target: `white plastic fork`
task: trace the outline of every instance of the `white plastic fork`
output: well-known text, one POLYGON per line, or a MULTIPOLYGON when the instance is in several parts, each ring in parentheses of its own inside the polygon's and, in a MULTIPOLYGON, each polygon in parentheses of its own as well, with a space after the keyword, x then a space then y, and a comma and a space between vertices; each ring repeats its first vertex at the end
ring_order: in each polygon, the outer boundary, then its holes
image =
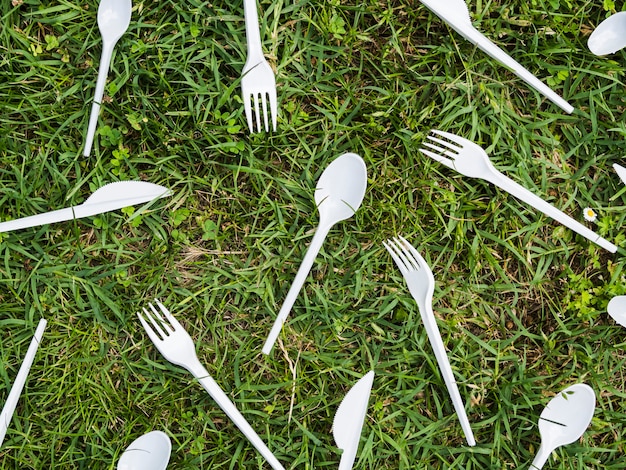
POLYGON ((269 131, 269 123, 268 114, 271 115, 272 130, 276 130, 278 108, 275 76, 272 68, 263 55, 256 2, 256 0, 244 0, 244 11, 247 45, 247 58, 242 73, 241 83, 242 95, 247 123, 251 133, 262 131, 261 122, 261 113, 263 116, 264 131, 269 131))
POLYGON ((274 470, 284 470, 284 468, 261 439, 200 362, 196 354, 195 347, 192 339, 182 326, 159 300, 155 300, 158 310, 150 302, 148 305, 149 309, 143 308, 141 312, 137 312, 138 317, 149 337, 160 352, 168 361, 184 368, 192 374, 226 414, 267 461, 274 470))
POLYGON ((422 153, 467 177, 483 179, 505 191, 586 238, 612 253, 617 252, 617 246, 608 241, 553 206, 500 172, 494 167, 485 151, 475 143, 451 133, 431 129, 431 134, 427 136, 428 141, 422 144, 428 149, 423 148, 419 149, 422 153))
POLYGON ((436 321, 432 308, 432 303, 435 281, 430 267, 415 248, 405 239, 401 236, 383 243, 397 265, 405 280, 411 294, 417 303, 420 314, 439 367, 446 385, 466 439, 469 446, 475 446, 476 442, 465 410, 464 404, 457 386, 436 321))

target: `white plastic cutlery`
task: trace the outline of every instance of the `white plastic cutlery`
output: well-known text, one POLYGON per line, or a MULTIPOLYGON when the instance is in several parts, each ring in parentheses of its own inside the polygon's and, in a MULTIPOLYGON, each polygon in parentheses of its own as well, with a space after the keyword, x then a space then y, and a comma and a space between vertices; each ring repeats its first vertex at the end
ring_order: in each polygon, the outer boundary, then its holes
POLYGON ((419 253, 407 240, 400 236, 383 244, 390 254, 403 276, 411 294, 417 303, 421 318, 441 372, 466 439, 469 446, 475 446, 476 442, 466 413, 463 401, 460 395, 432 308, 432 301, 435 283, 434 277, 429 266, 419 253))
POLYGON ((80 205, 57 210, 0 223, 0 232, 4 232, 70 220, 86 217, 148 202, 171 194, 170 190, 160 185, 142 181, 122 181, 107 184, 99 188, 80 205))
POLYGON ((151 304, 137 314, 147 334, 161 354, 170 362, 186 369, 193 375, 219 406, 266 460, 274 470, 284 470, 284 468, 261 439, 200 362, 196 354, 195 347, 192 339, 182 326, 160 301, 156 300, 157 309, 151 304))
POLYGON ((47 324, 46 320, 42 318, 39 323, 25 356, 24 360, 19 370, 14 383, 10 391, 4 406, 0 415, 0 447, 2 444, 16 407, 23 388, 25 384, 36 353, 40 343, 47 324))
POLYGON ((617 252, 617 247, 588 228, 565 214, 541 198, 501 173, 492 165, 486 152, 478 145, 468 140, 451 133, 435 130, 431 130, 431 134, 427 137, 428 141, 423 144, 425 148, 419 148, 422 153, 467 177, 482 179, 496 186, 538 210, 612 253, 617 252))
POLYGON ((596 55, 601 56, 612 54, 625 47, 626 47, 626 11, 620 11, 607 18, 599 24, 590 36, 588 40, 588 46, 591 52, 596 55))
POLYGON ((572 113, 574 109, 571 105, 505 52, 488 39, 472 25, 468 7, 464 0, 420 0, 423 4, 465 38, 493 58, 497 60, 512 71, 529 85, 549 99, 567 113, 572 113))
POLYGON ((581 437, 591 422, 595 408, 595 393, 587 384, 575 384, 562 391, 550 400, 541 414, 538 422, 541 438, 541 445, 531 465, 536 469, 541 469, 547 461, 551 453, 558 447, 572 443, 581 437))
POLYGON ((338 448, 343 450, 339 466, 339 470, 351 470, 353 466, 356 456, 370 396, 374 378, 374 371, 370 371, 364 376, 351 388, 342 401, 336 412, 334 417, 332 430, 334 438, 338 448))
POLYGON ((623 184, 626 184, 626 168, 618 164, 613 164, 613 167, 623 184))
POLYGON ((115 45, 128 28, 130 23, 132 8, 132 4, 131 0, 100 0, 97 17, 98 25, 103 40, 101 57, 95 91, 94 100, 92 107, 83 154, 85 156, 89 156, 91 151, 106 82, 112 56, 115 45))
POLYGON ((171 452, 171 441, 168 435, 161 431, 152 431, 134 440, 125 450, 119 460, 117 466, 117 470, 165 470, 169 461, 171 452))
POLYGON ((278 106, 275 76, 272 68, 265 58, 262 49, 256 0, 244 0, 244 12, 247 46, 247 59, 242 70, 241 87, 245 113, 250 133, 259 132, 263 129, 269 131, 268 113, 271 115, 272 130, 276 131, 278 106), (263 128, 261 124, 261 113, 263 117, 263 128))
POLYGON ((287 317, 305 281, 319 251, 331 227, 340 221, 350 218, 361 205, 367 185, 367 175, 366 166, 361 156, 351 153, 346 153, 334 160, 323 172, 317 184, 315 194, 315 201, 319 212, 320 222, 305 256, 284 302, 280 310, 262 350, 264 354, 269 355, 287 317))

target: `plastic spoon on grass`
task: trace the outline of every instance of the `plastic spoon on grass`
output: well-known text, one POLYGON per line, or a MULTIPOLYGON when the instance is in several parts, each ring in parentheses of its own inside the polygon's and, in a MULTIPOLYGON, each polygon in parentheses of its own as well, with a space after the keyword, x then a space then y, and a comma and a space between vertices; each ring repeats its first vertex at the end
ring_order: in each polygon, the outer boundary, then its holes
POLYGON ((619 324, 624 327, 626 327, 626 295, 620 295, 612 298, 609 302, 607 306, 607 311, 610 316, 619 324))
POLYGON ((127 447, 118 461, 117 470, 165 470, 170 459, 171 447, 171 442, 168 436, 162 431, 152 431, 137 438, 127 447))
POLYGON ((537 469, 541 469, 553 451, 558 447, 569 444, 580 438, 589 425, 593 416, 595 407, 595 393, 587 384, 575 384, 565 389, 551 399, 541 414, 538 422, 541 438, 541 445, 531 466, 537 469))
POLYGON ((88 128, 83 155, 86 156, 90 155, 96 129, 101 103, 103 96, 109 68, 114 48, 116 44, 121 37, 127 30, 129 26, 131 17, 132 5, 131 0, 101 0, 99 5, 97 18, 98 26, 102 36, 103 43, 100 63, 94 98, 88 128))
POLYGON ((366 165, 361 157, 353 153, 346 153, 337 158, 324 170, 317 184, 315 194, 315 201, 319 212, 320 222, 295 279, 280 310, 262 350, 264 354, 269 355, 287 317, 304 283, 327 234, 333 225, 340 221, 350 218, 361 205, 367 184, 367 178, 366 165))
POLYGON ((619 12, 612 15, 600 23, 590 36, 588 40, 588 46, 591 52, 598 56, 602 56, 612 54, 625 47, 626 47, 626 12, 619 12))

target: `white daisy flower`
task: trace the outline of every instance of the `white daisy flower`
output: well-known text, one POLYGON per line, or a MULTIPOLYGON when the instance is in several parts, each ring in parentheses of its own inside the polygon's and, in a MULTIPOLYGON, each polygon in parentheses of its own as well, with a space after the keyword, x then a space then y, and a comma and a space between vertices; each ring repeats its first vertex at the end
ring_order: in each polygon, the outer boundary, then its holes
POLYGON ((597 214, 592 208, 586 207, 583 212, 584 214, 584 219, 587 221, 592 222, 596 221, 597 217, 597 214))

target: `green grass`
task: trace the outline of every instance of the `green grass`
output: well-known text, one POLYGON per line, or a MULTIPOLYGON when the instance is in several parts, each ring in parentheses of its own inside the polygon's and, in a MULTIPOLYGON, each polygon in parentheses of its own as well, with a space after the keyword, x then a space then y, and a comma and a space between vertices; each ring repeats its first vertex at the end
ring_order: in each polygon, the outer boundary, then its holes
POLYGON ((550 397, 570 384, 584 381, 597 392, 597 410, 583 439, 552 454, 549 469, 624 469, 626 335, 605 312, 612 296, 626 293, 625 250, 626 190, 611 167, 625 155, 624 51, 606 58, 595 58, 585 46, 589 33, 616 7, 584 1, 470 2, 474 25, 578 108, 567 116, 442 23, 418 2, 259 1, 265 55, 276 70, 280 111, 277 133, 249 135, 238 84, 246 53, 242 2, 135 1, 131 28, 117 45, 92 158, 81 157, 101 47, 96 1, 6 0, 0 4, 0 221, 79 203, 104 183, 138 178, 171 187, 174 194, 141 213, 128 210, 0 235, 0 404, 4 402, 40 317, 50 321, 0 454, 2 469, 113 469, 124 448, 139 435, 154 429, 166 430, 173 442, 171 469, 252 469, 269 468, 192 377, 160 356, 143 331, 134 313, 158 296, 193 336, 202 362, 288 469, 336 469, 341 455, 331 436, 332 417, 346 391, 370 368, 377 372, 355 469, 527 469, 540 443, 536 420, 550 397), (360 153, 368 165, 368 189, 361 210, 331 231, 271 357, 260 350, 319 221, 312 196, 316 180, 328 163, 345 151, 360 153), (456 133, 483 145, 499 169, 577 219, 588 206, 600 213, 592 228, 622 247, 613 256, 489 185, 462 177, 418 152, 431 127, 456 133), (414 302, 381 241, 400 233, 410 239, 431 265, 436 281, 434 309, 478 444, 467 447, 414 302))

